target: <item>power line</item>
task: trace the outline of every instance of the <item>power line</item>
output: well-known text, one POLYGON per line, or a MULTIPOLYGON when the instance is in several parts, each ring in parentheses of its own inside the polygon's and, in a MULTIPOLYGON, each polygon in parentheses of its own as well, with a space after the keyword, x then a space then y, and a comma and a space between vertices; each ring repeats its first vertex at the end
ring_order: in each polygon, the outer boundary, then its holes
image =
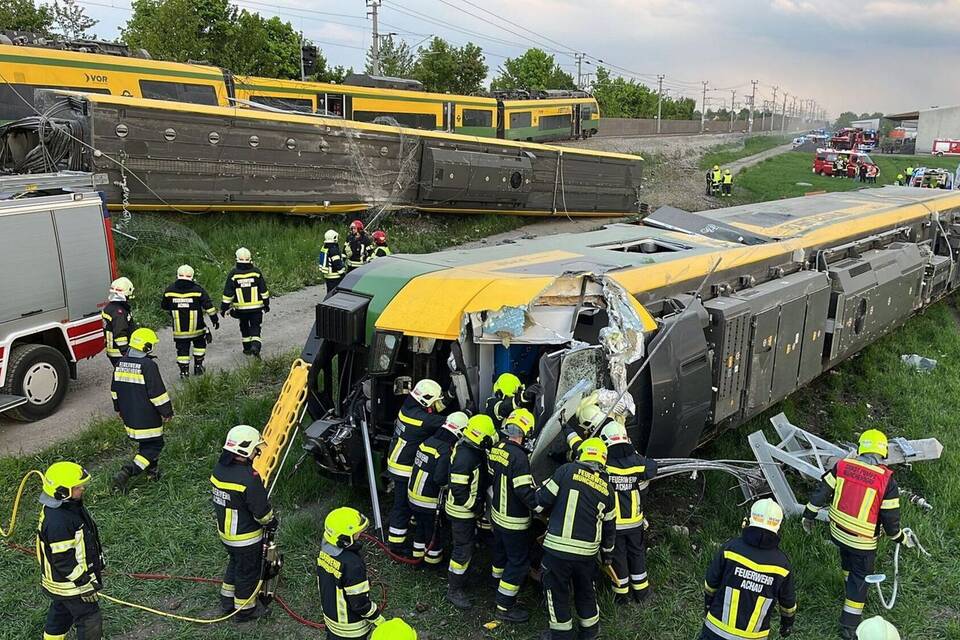
MULTIPOLYGON (((542 43, 536 41, 529 36, 512 30, 493 23, 452 3, 447 0, 439 0, 441 3, 457 10, 464 14, 468 15, 484 22, 485 24, 496 27, 502 30, 517 36, 542 45, 542 43)), ((568 47, 563 50, 557 50, 550 47, 544 49, 550 52, 563 54, 568 56, 573 55, 568 47)))

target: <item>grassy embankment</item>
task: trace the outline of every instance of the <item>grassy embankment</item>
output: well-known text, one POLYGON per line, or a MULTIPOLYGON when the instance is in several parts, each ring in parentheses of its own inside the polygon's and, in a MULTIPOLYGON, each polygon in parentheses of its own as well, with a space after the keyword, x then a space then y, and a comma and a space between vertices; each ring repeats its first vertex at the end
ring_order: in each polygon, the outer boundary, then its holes
POLYGON ((751 156, 787 143, 794 138, 790 135, 755 135, 746 138, 741 142, 718 145, 707 150, 698 163, 701 169, 707 170, 716 165, 722 166, 746 157, 751 156))

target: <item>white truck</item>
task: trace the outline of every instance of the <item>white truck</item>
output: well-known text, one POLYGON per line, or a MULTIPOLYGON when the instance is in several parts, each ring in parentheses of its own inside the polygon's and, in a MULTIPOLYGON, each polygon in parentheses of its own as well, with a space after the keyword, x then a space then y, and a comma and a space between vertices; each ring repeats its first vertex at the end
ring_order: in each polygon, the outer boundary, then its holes
POLYGON ((116 268, 110 219, 103 198, 95 187, 105 181, 105 176, 70 172, 0 177, 0 411, 6 417, 30 422, 54 414, 67 392, 70 379, 76 379, 78 361, 95 356, 104 349, 100 312, 116 268))

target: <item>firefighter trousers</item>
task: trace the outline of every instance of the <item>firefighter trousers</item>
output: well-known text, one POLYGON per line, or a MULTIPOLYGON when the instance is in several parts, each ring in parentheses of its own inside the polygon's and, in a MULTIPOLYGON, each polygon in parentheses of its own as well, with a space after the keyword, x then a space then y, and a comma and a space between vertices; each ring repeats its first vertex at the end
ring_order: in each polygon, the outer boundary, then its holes
POLYGON ((392 548, 397 549, 404 547, 407 541, 408 529, 412 513, 407 494, 408 478, 394 473, 389 473, 393 483, 394 502, 389 515, 388 530, 388 543, 392 548))
POLYGON ((176 361, 181 369, 189 366, 191 357, 191 346, 192 348, 192 355, 195 361, 198 365, 202 363, 206 353, 207 342, 205 333, 199 336, 190 338, 174 338, 176 353, 176 361))
POLYGON ((263 310, 256 310, 254 311, 234 311, 235 317, 238 319, 240 332, 242 337, 243 353, 258 355, 261 349, 261 329, 263 318, 263 310))
POLYGON ((158 473, 158 465, 160 454, 164 446, 164 436, 159 436, 150 438, 134 440, 137 445, 138 450, 132 461, 124 465, 124 469, 128 472, 131 477, 135 476, 145 471, 152 475, 158 473))
POLYGON ((542 564, 543 569, 541 578, 547 602, 551 640, 569 640, 575 637, 579 640, 592 640, 599 635, 599 613, 594 583, 594 578, 597 569, 596 558, 592 556, 580 558, 562 557, 550 550, 545 548, 542 564), (580 629, 576 636, 574 630, 573 613, 570 606, 571 593, 573 598, 580 629))
POLYGON ((326 278, 325 281, 327 297, 333 294, 334 290, 339 286, 343 279, 342 276, 338 278, 326 278))
POLYGON ((261 577, 262 569, 262 544, 258 542, 253 544, 241 547, 233 547, 224 545, 229 557, 221 587, 220 593, 223 600, 233 598, 233 608, 245 610, 253 609, 256 605, 256 598, 252 598, 261 577))
POLYGON ((641 525, 636 528, 617 532, 613 558, 612 567, 618 578, 618 584, 614 588, 614 592, 618 595, 625 595, 632 591, 636 597, 643 597, 649 588, 646 565, 644 529, 641 525))
POLYGON ((845 582, 845 597, 840 620, 840 624, 845 627, 856 628, 861 622, 869 586, 866 582, 866 576, 874 573, 876 560, 876 550, 862 550, 849 547, 835 540, 834 543, 838 546, 845 582))
POLYGON ((426 565, 437 566, 442 562, 443 550, 443 536, 442 525, 438 527, 438 509, 433 510, 412 506, 414 524, 413 529, 413 558, 422 559, 426 565))
POLYGON ((467 583, 467 573, 472 557, 476 535, 476 519, 449 518, 452 537, 452 547, 448 569, 448 580, 450 588, 463 589, 467 583))
POLYGON ((102 614, 97 602, 88 603, 83 601, 80 597, 63 598, 51 596, 52 600, 48 610, 44 627, 43 640, 66 640, 68 634, 71 627, 76 627, 76 640, 100 640, 102 636, 102 614))
POLYGON ((517 530, 502 528, 494 522, 493 527, 493 552, 492 573, 494 578, 499 580, 496 598, 496 603, 498 610, 504 611, 515 606, 521 588, 530 568, 530 555, 531 537, 529 529, 517 530))

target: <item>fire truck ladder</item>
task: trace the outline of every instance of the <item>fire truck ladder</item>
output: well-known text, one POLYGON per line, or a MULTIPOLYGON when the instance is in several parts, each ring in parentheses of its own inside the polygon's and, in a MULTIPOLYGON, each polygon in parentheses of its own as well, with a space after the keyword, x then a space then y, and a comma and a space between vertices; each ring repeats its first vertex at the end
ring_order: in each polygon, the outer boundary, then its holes
POLYGON ((97 174, 85 172, 71 171, 63 171, 52 173, 15 175, 0 177, 0 197, 18 197, 24 194, 56 190, 95 190, 97 186, 109 183, 107 175, 101 173, 97 174))

